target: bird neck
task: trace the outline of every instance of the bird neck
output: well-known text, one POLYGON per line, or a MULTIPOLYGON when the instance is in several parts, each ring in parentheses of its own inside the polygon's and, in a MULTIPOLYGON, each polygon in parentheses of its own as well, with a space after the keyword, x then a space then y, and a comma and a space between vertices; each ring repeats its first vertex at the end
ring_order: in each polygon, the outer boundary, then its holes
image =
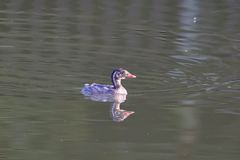
POLYGON ((112 77, 112 82, 115 89, 117 89, 121 87, 122 86, 121 83, 121 79, 117 79, 114 77, 112 77))

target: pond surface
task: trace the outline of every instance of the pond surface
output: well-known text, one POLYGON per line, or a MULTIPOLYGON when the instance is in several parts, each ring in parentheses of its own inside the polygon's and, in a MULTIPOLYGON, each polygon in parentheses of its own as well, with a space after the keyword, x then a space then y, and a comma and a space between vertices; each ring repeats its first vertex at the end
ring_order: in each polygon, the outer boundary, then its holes
POLYGON ((232 0, 214 1, 189 0, 171 1, 165 0, 129 1, 104 0, 100 1, 68 0, 54 0, 50 1, 36 0, 9 0, 0 2, 0 72, 1 76, 0 97, 0 159, 40 160, 44 159, 69 160, 77 159, 81 160, 144 159, 158 160, 197 159, 240 160, 240 155, 240 15, 240 2, 232 0), (112 71, 120 66, 138 77, 134 79, 127 79, 122 82, 128 92, 127 96, 118 101, 95 97, 86 97, 80 93, 85 83, 111 84, 110 76, 112 71))

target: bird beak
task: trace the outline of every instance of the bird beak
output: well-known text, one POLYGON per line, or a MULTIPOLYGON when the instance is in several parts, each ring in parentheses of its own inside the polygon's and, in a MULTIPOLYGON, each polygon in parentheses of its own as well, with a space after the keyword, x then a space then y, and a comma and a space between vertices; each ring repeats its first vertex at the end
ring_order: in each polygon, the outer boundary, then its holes
POLYGON ((129 73, 129 74, 126 75, 127 78, 136 78, 136 76, 129 73))
POLYGON ((136 112, 132 111, 125 111, 124 114, 128 116, 136 112))

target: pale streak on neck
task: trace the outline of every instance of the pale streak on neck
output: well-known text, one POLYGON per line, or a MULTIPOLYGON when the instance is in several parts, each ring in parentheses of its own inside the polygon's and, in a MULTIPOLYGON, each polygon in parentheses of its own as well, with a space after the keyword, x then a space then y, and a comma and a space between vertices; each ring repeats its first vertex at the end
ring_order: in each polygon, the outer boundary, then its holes
POLYGON ((116 80, 114 77, 112 81, 114 86, 116 89, 117 89, 121 87, 121 79, 116 80))
POLYGON ((117 89, 121 87, 121 79, 116 80, 116 76, 117 72, 115 72, 112 77, 112 82, 114 86, 115 89, 117 89))
POLYGON ((117 79, 119 80, 116 80, 118 88, 121 87, 121 79, 117 79))
POLYGON ((112 106, 114 106, 113 109, 116 110, 114 109, 120 110, 120 103, 118 102, 114 102, 112 106))

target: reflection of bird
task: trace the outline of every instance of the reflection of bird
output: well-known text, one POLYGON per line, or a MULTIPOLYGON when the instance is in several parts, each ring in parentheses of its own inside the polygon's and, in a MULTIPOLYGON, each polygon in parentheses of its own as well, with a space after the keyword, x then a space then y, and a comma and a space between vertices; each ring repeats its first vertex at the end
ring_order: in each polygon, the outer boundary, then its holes
POLYGON ((110 108, 109 113, 110 111, 110 116, 112 117, 113 121, 120 122, 125 120, 123 119, 125 119, 130 115, 136 112, 132 111, 130 111, 122 110, 120 108, 120 104, 122 104, 118 102, 114 102, 110 108))
POLYGON ((97 94, 95 95, 91 95, 84 98, 87 99, 91 99, 92 101, 103 102, 114 102, 123 103, 126 99, 126 95, 124 94, 110 94, 112 95, 106 94, 97 94))
POLYGON ((136 76, 128 72, 128 71, 121 68, 116 68, 112 73, 111 78, 113 85, 106 85, 98 84, 94 83, 90 85, 89 84, 85 84, 85 86, 81 92, 85 95, 88 96, 96 94, 127 94, 127 93, 126 89, 122 86, 121 81, 121 79, 130 78, 136 78, 136 76))
POLYGON ((130 115, 136 112, 132 111, 130 111, 122 110, 120 108, 120 104, 124 102, 126 99, 126 94, 97 94, 95 95, 91 95, 84 97, 87 99, 91 99, 92 101, 103 102, 112 102, 112 104, 109 111, 110 113, 110 115, 113 120, 113 121, 120 122, 127 118, 130 115))

